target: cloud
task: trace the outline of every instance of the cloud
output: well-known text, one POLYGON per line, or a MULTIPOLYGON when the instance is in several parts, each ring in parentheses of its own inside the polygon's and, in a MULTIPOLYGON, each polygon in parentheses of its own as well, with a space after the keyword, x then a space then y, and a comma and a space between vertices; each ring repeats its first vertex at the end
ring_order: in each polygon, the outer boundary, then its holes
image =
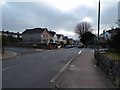
MULTIPOLYGON (((10 3, 9 4, 9 8, 3 8, 2 17, 3 15, 3 27, 6 28, 10 27, 15 26, 13 27, 17 30, 18 28, 19 30, 23 28, 29 28, 38 26, 39 27, 47 27, 51 29, 57 29, 62 27, 66 27, 67 28, 69 24, 70 25, 71 25, 75 18, 74 15, 72 15, 68 13, 59 13, 56 9, 52 8, 49 8, 41 3, 37 4, 28 2, 26 3, 19 3, 21 2, 17 3, 12 2, 10 3), (67 24, 68 22, 68 25, 67 24), (7 27, 6 26, 7 24, 7 27)), ((11 29, 13 28, 8 28, 11 29)))
POLYGON ((67 11, 74 10, 76 8, 80 6, 84 6, 93 7, 95 6, 95 2, 94 4, 95 0, 90 0, 92 1, 88 0, 75 0, 77 1, 73 0, 47 0, 45 3, 48 5, 52 6, 59 9, 60 10, 64 12, 65 11, 66 12, 67 11))
POLYGON ((92 19, 88 17, 83 18, 81 21, 86 22, 90 22, 91 24, 92 20, 92 19))
MULTIPOLYGON (((75 37, 74 32, 75 27, 81 20, 85 20, 90 21, 93 27, 93 29, 97 29, 97 4, 96 0, 92 0, 90 3, 90 0, 87 0, 87 2, 86 4, 86 0, 81 2, 80 1, 82 0, 72 1, 74 0, 64 0, 64 3, 63 0, 39 0, 39 2, 34 2, 37 0, 30 2, 22 2, 24 1, 16 2, 7 2, 7 4, 2 6, 2 28, 4 28, 6 30, 19 32, 23 32, 25 29, 39 27, 46 27, 59 33, 66 33, 71 37, 75 37), (71 3, 69 2, 71 1, 71 3), (68 32, 70 33, 67 33, 68 32)), ((101 21, 101 28, 107 28, 114 24, 114 23, 118 16, 117 15, 117 2, 102 2, 101 21)))
POLYGON ((102 24, 110 24, 112 21, 113 23, 117 20, 118 16, 118 3, 114 2, 107 2, 103 4, 106 5, 106 9, 105 7, 104 9, 101 13, 102 24), (115 8, 115 6, 116 6, 116 7, 115 8))

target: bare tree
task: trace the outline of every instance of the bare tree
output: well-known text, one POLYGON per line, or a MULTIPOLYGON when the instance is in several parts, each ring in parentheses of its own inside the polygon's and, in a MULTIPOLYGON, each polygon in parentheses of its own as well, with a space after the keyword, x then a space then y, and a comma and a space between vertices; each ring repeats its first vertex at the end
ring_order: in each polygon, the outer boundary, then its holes
POLYGON ((75 29, 75 32, 81 36, 81 34, 85 34, 84 33, 91 30, 91 24, 87 22, 81 22, 79 23, 78 23, 75 29))
POLYGON ((93 38, 90 38, 94 36, 93 35, 91 32, 92 28, 91 30, 91 24, 87 22, 82 22, 78 23, 75 29, 75 31, 79 36, 80 40, 83 44, 83 48, 85 44, 86 46, 87 48, 88 41, 89 41, 93 38))

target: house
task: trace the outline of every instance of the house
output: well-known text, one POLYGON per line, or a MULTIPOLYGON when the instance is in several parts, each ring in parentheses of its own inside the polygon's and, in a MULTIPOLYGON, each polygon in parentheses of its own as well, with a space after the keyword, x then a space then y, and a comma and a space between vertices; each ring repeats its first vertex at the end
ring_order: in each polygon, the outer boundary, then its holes
POLYGON ((57 44, 59 41, 57 34, 54 34, 53 40, 54 41, 52 42, 57 44))
POLYGON ((1 31, 2 34, 8 37, 9 36, 11 36, 15 38, 22 38, 22 34, 18 32, 17 33, 6 31, 1 31))
POLYGON ((80 41, 78 40, 73 40, 74 44, 75 45, 81 44, 80 43, 80 41))
POLYGON ((102 34, 99 36, 103 39, 106 40, 110 39, 111 35, 109 32, 104 30, 102 34))
POLYGON ((60 44, 62 41, 63 43, 63 37, 65 37, 61 34, 57 34, 57 39, 58 39, 57 43, 60 44))
POLYGON ((59 42, 63 42, 63 37, 65 36, 61 34, 60 33, 59 42))
POLYGON ((66 36, 64 36, 63 39, 64 44, 68 44, 68 37, 66 36))
POLYGON ((106 41, 110 39, 111 35, 109 32, 104 30, 102 34, 100 36, 100 41, 101 43, 105 43, 106 41))
POLYGON ((61 34, 55 34, 57 33, 53 31, 49 31, 51 42, 51 43, 55 43, 60 44, 58 43, 63 42, 63 37, 65 37, 61 34))
POLYGON ((73 45, 74 44, 74 40, 71 38, 68 39, 70 45, 73 45))
POLYGON ((35 28, 33 29, 27 29, 22 33, 22 37, 23 39, 22 40, 24 44, 33 44, 31 45, 38 44, 36 45, 41 44, 48 44, 50 41, 50 35, 47 29, 48 28, 35 28))
POLYGON ((50 43, 56 43, 56 45, 59 41, 58 37, 56 33, 57 32, 51 31, 49 31, 50 37, 50 43))
POLYGON ((116 28, 114 29, 106 31, 111 35, 111 37, 118 33, 120 30, 120 28, 116 28))
POLYGON ((50 39, 50 43, 56 43, 57 39, 56 32, 52 31, 49 31, 50 39))
POLYGON ((22 34, 18 32, 17 33, 8 31, 3 31, 5 30, 1 31, 1 35, 3 35, 7 37, 8 41, 15 39, 18 41, 21 41, 22 39, 22 34))
POLYGON ((104 43, 105 42, 110 39, 110 38, 116 34, 117 34, 120 29, 118 28, 114 29, 113 29, 106 31, 104 30, 102 34, 100 36, 100 42, 104 43))

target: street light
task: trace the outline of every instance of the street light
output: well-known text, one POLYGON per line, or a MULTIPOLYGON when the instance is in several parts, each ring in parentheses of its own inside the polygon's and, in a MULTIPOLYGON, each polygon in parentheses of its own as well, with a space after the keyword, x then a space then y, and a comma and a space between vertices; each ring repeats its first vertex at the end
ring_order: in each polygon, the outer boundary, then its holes
POLYGON ((4 54, 5 53, 4 48, 4 41, 3 40, 4 36, 3 32, 4 34, 4 28, 2 31, 2 54, 4 54))
POLYGON ((100 25, 100 0, 99 0, 98 7, 98 34, 97 47, 97 64, 96 64, 98 67, 99 63, 99 37, 100 25))

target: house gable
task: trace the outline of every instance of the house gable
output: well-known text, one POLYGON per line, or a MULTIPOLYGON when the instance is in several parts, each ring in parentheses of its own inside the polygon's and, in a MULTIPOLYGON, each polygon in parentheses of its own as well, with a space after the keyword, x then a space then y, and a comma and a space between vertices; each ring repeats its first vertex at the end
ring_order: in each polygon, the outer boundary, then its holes
MULTIPOLYGON (((34 29, 27 29, 22 33, 22 36, 23 36, 23 43, 37 43, 38 45, 39 43, 43 43, 43 39, 46 39, 47 38, 48 41, 49 36, 48 36, 49 34, 47 33, 47 29, 46 28, 34 28, 34 29), (44 38, 42 37, 44 35, 46 36, 44 38), (48 38, 47 37, 48 37, 48 38)), ((47 41, 46 42, 47 43, 47 41)))
POLYGON ((53 43, 57 43, 58 41, 58 39, 57 34, 54 34, 53 39, 53 43))
POLYGON ((50 40, 50 35, 48 31, 46 30, 44 30, 41 35, 42 39, 49 40, 50 40))
POLYGON ((63 35, 61 35, 59 39, 60 42, 63 42, 63 35))
POLYGON ((64 36, 63 39, 64 44, 67 44, 68 40, 68 37, 66 36, 64 36))

